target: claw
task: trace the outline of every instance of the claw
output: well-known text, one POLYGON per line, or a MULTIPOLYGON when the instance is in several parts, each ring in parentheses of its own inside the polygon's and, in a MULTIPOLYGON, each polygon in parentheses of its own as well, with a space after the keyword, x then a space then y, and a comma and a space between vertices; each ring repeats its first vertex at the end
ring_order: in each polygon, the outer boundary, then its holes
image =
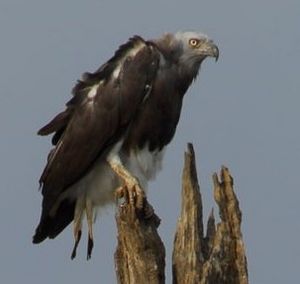
POLYGON ((90 199, 87 198, 86 201, 86 212, 88 228, 88 240, 87 255, 87 259, 88 261, 91 257, 93 246, 94 245, 93 240, 93 205, 90 199))
POLYGON ((77 248, 81 238, 82 219, 82 218, 85 206, 84 203, 84 197, 79 197, 76 202, 75 210, 74 214, 73 231, 75 242, 73 250, 71 256, 72 261, 76 256, 76 254, 77 248))
POLYGON ((75 238, 75 242, 72 252, 71 257, 72 261, 76 256, 76 253, 78 245, 80 241, 82 232, 81 231, 80 229, 77 233, 76 237, 75 238))
POLYGON ((123 179, 124 185, 123 187, 117 189, 115 195, 117 198, 120 196, 124 198, 128 203, 135 206, 139 209, 142 209, 144 204, 145 194, 139 183, 139 182, 136 177, 133 176, 123 165, 119 157, 117 156, 110 156, 112 157, 108 157, 108 162, 113 171, 119 176, 122 181, 123 179))
POLYGON ((138 209, 142 209, 143 207, 145 196, 145 194, 143 190, 139 185, 140 184, 136 184, 134 187, 133 192, 135 193, 136 201, 136 206, 138 209))
POLYGON ((94 244, 93 240, 89 235, 88 240, 87 255, 87 259, 88 261, 91 257, 92 251, 94 244))
POLYGON ((88 230, 88 240, 87 255, 87 259, 88 261, 91 257, 92 251, 94 243, 93 242, 93 206, 92 202, 87 196, 83 195, 78 198, 76 202, 75 210, 74 215, 74 225, 73 230, 75 242, 72 252, 71 257, 72 261, 76 256, 76 253, 78 245, 80 241, 82 232, 81 227, 82 229, 82 220, 84 211, 85 211, 87 220, 88 230))
POLYGON ((117 202, 119 198, 120 199, 124 197, 124 192, 125 194, 124 189, 124 187, 122 186, 116 189, 114 195, 115 193, 115 199, 117 202))
POLYGON ((125 202, 126 202, 131 205, 136 207, 138 209, 142 209, 144 206, 145 194, 142 188, 137 184, 135 185, 130 187, 127 185, 124 186, 119 188, 115 191, 115 197, 117 201, 120 198, 124 198, 125 202))

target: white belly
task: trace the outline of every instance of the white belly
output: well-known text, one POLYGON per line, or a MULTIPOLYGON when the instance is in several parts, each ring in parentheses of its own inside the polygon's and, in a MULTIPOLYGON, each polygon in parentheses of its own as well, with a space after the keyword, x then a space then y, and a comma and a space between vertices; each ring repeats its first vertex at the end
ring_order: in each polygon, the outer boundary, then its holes
MULTIPOLYGON (((94 206, 102 207, 114 201, 114 193, 116 189, 122 185, 122 181, 113 171, 106 160, 102 158, 98 160, 90 171, 78 182, 72 186, 68 192, 70 192, 71 198, 76 198, 80 195, 87 194, 88 198, 92 201, 94 206)), ((114 155, 119 155, 120 158, 123 164, 130 173, 138 179, 143 189, 147 191, 147 184, 149 180, 154 179, 162 167, 162 161, 165 150, 154 152, 149 152, 148 147, 146 147, 142 150, 138 151, 132 151, 129 156, 119 152, 115 151, 114 155)))
POLYGON ((148 147, 146 147, 139 151, 132 151, 129 156, 122 157, 124 165, 134 176, 138 178, 140 183, 142 187, 146 190, 148 181, 154 179, 159 171, 162 169, 162 162, 165 151, 165 148, 160 151, 149 152, 148 147))

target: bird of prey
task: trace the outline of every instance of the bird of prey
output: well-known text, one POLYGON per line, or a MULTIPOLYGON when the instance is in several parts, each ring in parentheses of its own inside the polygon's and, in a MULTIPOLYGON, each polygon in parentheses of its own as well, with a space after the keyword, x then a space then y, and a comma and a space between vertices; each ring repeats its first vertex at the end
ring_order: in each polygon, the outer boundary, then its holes
POLYGON ((147 181, 151 180, 161 168, 162 158, 166 148, 174 136, 180 115, 184 94, 198 74, 202 61, 208 57, 214 57, 217 61, 219 54, 218 47, 206 35, 188 30, 187 32, 168 33, 157 39, 146 40, 139 36, 132 37, 116 51, 112 58, 93 73, 84 73, 73 89, 71 99, 67 102, 65 110, 57 115, 46 125, 38 131, 39 136, 54 133, 52 140, 53 148, 49 153, 46 166, 40 178, 41 191, 43 196, 41 217, 33 238, 33 243, 39 243, 48 238, 54 238, 60 233, 73 221, 75 243, 72 255, 74 259, 81 235, 82 219, 85 214, 88 226, 88 245, 87 258, 90 258, 93 245, 93 225, 95 208, 114 201, 114 194, 117 189, 121 195, 124 190, 129 202, 139 208, 143 207, 145 196, 144 190, 147 186, 147 181))

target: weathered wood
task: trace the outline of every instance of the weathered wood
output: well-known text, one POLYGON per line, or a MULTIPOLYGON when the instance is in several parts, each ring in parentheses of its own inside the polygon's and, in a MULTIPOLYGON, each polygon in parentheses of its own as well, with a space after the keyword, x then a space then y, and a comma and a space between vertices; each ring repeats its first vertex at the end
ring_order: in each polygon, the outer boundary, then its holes
MULTIPOLYGON (((247 263, 241 230, 241 214, 238 201, 233 190, 233 180, 227 168, 221 167, 220 181, 217 174, 213 174, 214 197, 219 209, 220 221, 216 226, 213 209, 207 221, 206 231, 204 235, 202 200, 197 177, 195 156, 192 144, 188 144, 188 150, 185 154, 185 160, 182 178, 182 196, 181 213, 178 220, 174 243, 172 262, 174 284, 248 284, 247 263)), ((145 199, 144 213, 127 202, 119 206, 116 218, 118 233, 118 245, 115 254, 115 261, 118 283, 123 284, 165 283, 164 271, 165 267, 165 248, 157 232, 157 228, 160 222, 159 218, 154 214, 146 214, 150 206, 145 199)))
POLYGON ((188 144, 188 150, 185 154, 185 161, 182 179, 181 210, 181 214, 178 220, 174 243, 173 258, 172 256, 173 262, 172 266, 173 272, 173 283, 179 284, 184 283, 198 283, 201 276, 203 261, 204 244, 203 239, 202 207, 202 202, 197 178, 195 157, 192 145, 188 144))
MULTIPOLYGON (((152 211, 151 217, 137 209, 129 203, 125 203, 121 205, 120 204, 116 218, 118 233, 118 245, 115 254, 115 264, 118 283, 123 284, 139 284, 143 283, 156 284, 160 284, 165 283, 165 278, 164 274, 165 266, 165 248, 157 232, 160 220, 152 211)), ((145 199, 146 206, 145 204, 146 212, 150 206, 145 199)))
POLYGON ((191 284, 195 283, 206 284, 248 284, 247 264, 244 246, 241 231, 241 213, 238 202, 233 190, 233 180, 227 168, 222 167, 221 172, 221 181, 219 181, 217 174, 213 174, 214 190, 214 198, 218 205, 220 214, 221 222, 215 226, 215 219, 212 211, 208 219, 206 236, 204 237, 202 221, 202 204, 201 195, 197 179, 195 159, 193 147, 189 143, 188 150, 185 154, 185 163, 183 172, 182 205, 181 214, 178 221, 174 243, 173 260, 173 283, 186 283, 191 284))
POLYGON ((239 207, 239 203, 233 189, 233 180, 228 169, 223 166, 220 175, 220 182, 216 173, 213 175, 214 193, 214 198, 218 205, 221 221, 218 225, 213 239, 209 256, 203 267, 203 274, 200 284, 209 283, 248 284, 248 279, 247 262, 241 230, 241 225, 242 215, 239 207))

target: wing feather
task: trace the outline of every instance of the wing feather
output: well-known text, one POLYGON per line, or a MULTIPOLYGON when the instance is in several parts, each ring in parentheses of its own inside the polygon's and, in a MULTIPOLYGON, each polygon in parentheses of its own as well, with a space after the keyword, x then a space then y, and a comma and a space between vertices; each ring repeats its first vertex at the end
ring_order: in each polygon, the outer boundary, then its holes
MULTIPOLYGON (((46 167, 41 175, 40 182, 42 186, 43 202, 43 208, 40 225, 37 230, 36 236, 42 229, 43 222, 49 218, 49 212, 64 191, 86 174, 93 164, 101 155, 105 155, 116 142, 121 139, 143 100, 148 88, 154 81, 158 66, 159 56, 158 52, 151 44, 136 36, 120 47, 113 57, 94 73, 86 73, 73 89, 73 97, 67 104, 67 109, 58 115, 48 124, 39 131, 39 135, 46 135, 55 132, 54 141, 55 148, 51 150, 46 167), (88 95, 91 89, 97 87, 96 92, 92 97, 88 95), (116 70, 119 71, 116 78, 116 70)), ((50 232, 43 235, 42 239, 54 234, 50 232)))

